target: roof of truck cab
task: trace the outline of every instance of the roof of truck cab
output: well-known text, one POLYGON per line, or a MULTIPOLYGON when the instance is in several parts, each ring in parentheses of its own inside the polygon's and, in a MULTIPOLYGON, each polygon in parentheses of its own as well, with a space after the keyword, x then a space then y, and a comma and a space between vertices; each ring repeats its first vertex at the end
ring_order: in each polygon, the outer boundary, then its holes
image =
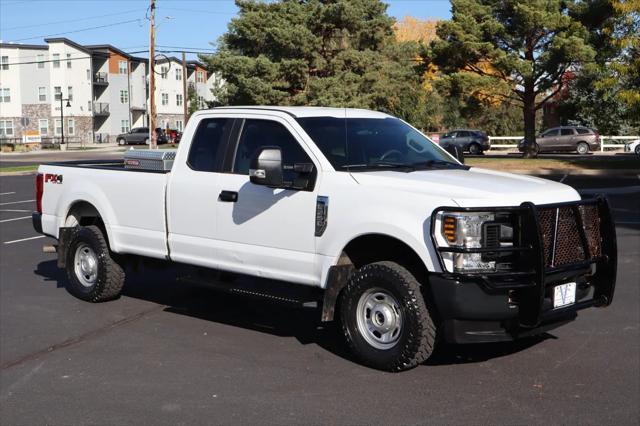
POLYGON ((325 107, 305 106, 226 106, 222 107, 211 108, 212 111, 227 110, 263 110, 283 112, 297 118, 310 117, 329 117, 344 118, 346 116, 350 118, 386 118, 393 117, 385 113, 366 109, 346 108, 325 107))

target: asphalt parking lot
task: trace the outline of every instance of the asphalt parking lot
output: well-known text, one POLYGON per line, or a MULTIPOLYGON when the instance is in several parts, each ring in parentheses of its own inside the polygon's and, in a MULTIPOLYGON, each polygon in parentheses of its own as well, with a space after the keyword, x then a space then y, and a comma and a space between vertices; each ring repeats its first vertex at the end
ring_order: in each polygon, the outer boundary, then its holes
POLYGON ((606 177, 551 176, 575 187, 585 194, 604 191, 611 199, 616 221, 619 255, 618 282, 612 307, 582 311, 576 321, 544 335, 515 343, 441 347, 435 357, 416 369, 395 375, 364 368, 349 359, 334 326, 319 324, 317 310, 295 310, 220 293, 212 289, 175 282, 169 271, 130 275, 120 300, 94 305, 73 298, 64 290, 65 274, 56 268, 55 255, 42 253, 41 246, 54 240, 36 235, 31 226, 30 213, 34 207, 33 176, 5 176, 0 178, 0 424, 191 424, 214 423, 322 424, 333 423, 364 424, 596 424, 635 425, 639 424, 640 376, 640 176, 606 177))

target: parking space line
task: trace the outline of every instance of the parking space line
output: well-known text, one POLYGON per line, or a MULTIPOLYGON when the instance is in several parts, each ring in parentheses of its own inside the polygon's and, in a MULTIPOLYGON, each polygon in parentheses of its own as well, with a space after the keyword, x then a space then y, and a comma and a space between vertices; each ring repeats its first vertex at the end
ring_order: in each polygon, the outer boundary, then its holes
POLYGON ((25 210, 7 209, 0 209, 0 212, 17 212, 28 213, 32 211, 33 210, 25 210))
POLYGON ((4 195, 8 195, 15 194, 15 192, 3 192, 5 193, 0 193, 0 196, 4 195))
POLYGON ((35 200, 26 200, 22 201, 17 201, 4 203, 0 203, 0 205, 6 205, 17 204, 24 203, 35 202, 35 200))
POLYGON ((561 184, 569 175, 569 173, 566 173, 559 181, 561 184))
POLYGON ((10 219, 0 220, 0 223, 3 223, 13 221, 20 220, 29 219, 32 217, 30 216, 25 216, 27 217, 22 217, 14 218, 10 219))
POLYGON ((41 236, 38 236, 26 238, 4 242, 5 245, 21 242, 26 241, 42 238, 46 238, 45 237, 44 235, 39 235, 41 236))

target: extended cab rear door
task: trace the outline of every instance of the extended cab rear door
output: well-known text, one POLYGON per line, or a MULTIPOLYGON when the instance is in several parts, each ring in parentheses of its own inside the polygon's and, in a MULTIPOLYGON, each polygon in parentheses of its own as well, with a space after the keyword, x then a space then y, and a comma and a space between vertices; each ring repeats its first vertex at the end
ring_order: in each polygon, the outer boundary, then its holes
POLYGON ((216 204, 217 231, 219 248, 216 255, 222 269, 296 282, 317 285, 320 279, 315 272, 315 213, 317 198, 317 162, 300 137, 284 118, 272 115, 246 114, 241 121, 240 128, 229 143, 223 173, 219 176, 220 194, 216 204), (299 177, 295 171, 287 170, 286 166, 303 163, 312 164, 314 169, 312 181, 305 189, 280 189, 252 184, 249 179, 250 162, 260 148, 266 146, 277 146, 281 148, 285 170, 285 180, 292 181, 299 177))

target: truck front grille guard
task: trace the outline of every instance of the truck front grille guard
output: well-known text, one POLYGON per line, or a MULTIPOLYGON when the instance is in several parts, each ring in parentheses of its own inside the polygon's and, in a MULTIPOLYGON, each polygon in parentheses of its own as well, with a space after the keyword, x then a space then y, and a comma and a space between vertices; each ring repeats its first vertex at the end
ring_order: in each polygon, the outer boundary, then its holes
POLYGON ((592 299, 578 302, 567 309, 576 310, 592 306, 605 306, 611 303, 615 288, 617 261, 617 253, 615 227, 607 200, 603 195, 593 199, 537 206, 532 203, 523 203, 519 207, 477 208, 444 207, 436 209, 431 219, 431 230, 433 242, 437 231, 435 225, 437 212, 508 212, 516 216, 519 229, 517 239, 512 247, 482 248, 437 247, 442 270, 446 271, 441 253, 488 253, 514 256, 513 269, 507 271, 456 273, 444 272, 445 276, 456 279, 476 279, 490 291, 513 290, 513 299, 517 300, 520 310, 520 323, 524 326, 536 326, 558 312, 543 312, 542 308, 547 286, 568 281, 581 275, 585 276, 594 289, 592 299), (593 264, 596 270, 592 274, 593 264))

